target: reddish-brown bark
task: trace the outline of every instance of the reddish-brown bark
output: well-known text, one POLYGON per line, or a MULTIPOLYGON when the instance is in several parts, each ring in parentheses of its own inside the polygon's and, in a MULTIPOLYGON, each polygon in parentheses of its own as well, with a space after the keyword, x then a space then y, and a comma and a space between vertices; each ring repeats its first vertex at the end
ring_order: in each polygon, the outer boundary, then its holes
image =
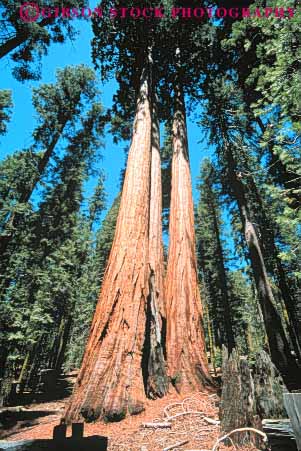
POLYGON ((162 193, 161 170, 159 127, 156 100, 154 99, 152 111, 152 144, 151 177, 150 212, 149 233, 149 263, 150 267, 149 290, 147 319, 149 323, 149 327, 146 332, 146 345, 149 349, 149 354, 147 366, 147 393, 149 397, 155 398, 159 396, 163 396, 167 391, 168 387, 168 381, 166 373, 166 367, 164 355, 165 339, 165 326, 166 322, 165 313, 164 286, 164 261, 162 235, 162 193))
POLYGON ((169 233, 169 249, 166 280, 167 341, 166 339, 167 352, 168 373, 174 386, 181 393, 202 389, 205 385, 210 383, 207 360, 205 349, 205 343, 202 320, 202 310, 198 284, 195 244, 194 221, 194 213, 189 162, 185 110, 184 100, 181 88, 176 87, 176 105, 173 122, 173 139, 172 182, 169 233))
POLYGON ((83 418, 89 421, 102 417, 111 420, 120 420, 128 413, 133 414, 142 411, 145 398, 145 390, 142 370, 145 339, 147 298, 149 294, 149 220, 150 194, 151 140, 150 73, 145 69, 141 78, 141 85, 138 99, 133 131, 116 230, 111 252, 104 277, 100 296, 94 317, 81 369, 77 381, 74 393, 65 415, 67 421, 83 418))

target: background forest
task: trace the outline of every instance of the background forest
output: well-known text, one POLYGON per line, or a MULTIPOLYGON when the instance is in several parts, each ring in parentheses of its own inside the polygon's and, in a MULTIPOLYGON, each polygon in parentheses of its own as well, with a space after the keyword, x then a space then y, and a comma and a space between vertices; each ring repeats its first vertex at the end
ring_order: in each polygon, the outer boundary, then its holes
MULTIPOLYGON (((161 135, 160 144, 162 179, 164 258, 166 263, 168 253, 172 147, 171 100, 176 90, 172 80, 179 71, 187 112, 189 152, 192 175, 198 275, 204 314, 203 318, 207 351, 214 373, 221 364, 223 345, 231 351, 234 347, 252 362, 257 352, 263 348, 268 352, 289 387, 297 387, 301 360, 301 150, 301 55, 300 14, 292 18, 253 18, 241 20, 165 20, 147 22, 127 20, 116 24, 106 19, 76 20, 59 19, 26 24, 19 21, 16 2, 0 1, 1 22, 0 31, 1 82, 0 99, 0 144, 1 148, 0 177, 0 358, 1 404, 9 404, 13 386, 18 384, 18 391, 35 391, 42 369, 54 369, 57 375, 80 367, 85 346, 114 236, 124 178, 124 165, 130 141, 141 65, 136 47, 146 48, 152 38, 156 92, 161 135), (180 72, 175 48, 181 51, 180 72)), ((264 7, 265 1, 239 2, 244 5, 264 7)), ((300 1, 286 0, 285 6, 300 8, 300 1)), ((67 1, 64 6, 79 6, 81 2, 67 1)), ((220 0, 218 6, 233 6, 226 0, 220 0)), ((198 2, 177 2, 192 7, 198 2)))

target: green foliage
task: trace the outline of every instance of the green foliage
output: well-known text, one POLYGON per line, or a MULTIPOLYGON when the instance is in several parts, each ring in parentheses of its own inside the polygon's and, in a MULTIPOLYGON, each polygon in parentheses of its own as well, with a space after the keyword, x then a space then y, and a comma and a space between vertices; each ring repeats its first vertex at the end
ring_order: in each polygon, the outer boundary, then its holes
MULTIPOLYGON (((57 135, 62 135, 65 131, 69 135, 75 129, 80 114, 84 110, 100 95, 97 86, 95 72, 90 68, 84 65, 77 66, 68 66, 63 69, 58 69, 56 73, 56 83, 46 84, 42 84, 37 88, 33 88, 33 105, 38 114, 38 124, 33 133, 33 137, 35 140, 35 148, 39 147, 44 149, 49 147, 57 135)), ((93 109, 99 108, 98 104, 94 104, 93 109)), ((92 110, 90 114, 94 114, 92 110)))
POLYGON ((95 252, 92 224, 97 220, 105 206, 104 179, 102 172, 90 205, 90 214, 84 216, 83 209, 84 202, 83 193, 84 185, 91 175, 95 175, 94 164, 98 161, 102 135, 105 122, 93 71, 81 65, 77 68, 67 68, 58 73, 57 85, 45 85, 34 91, 34 103, 39 114, 39 124, 34 134, 35 142, 30 150, 16 153, 4 160, 0 189, 2 206, 1 215, 1 224, 4 234, 11 233, 6 255, 2 263, 1 309, 3 313, 4 332, 0 339, 5 350, 2 357, 6 367, 4 377, 19 377, 22 385, 35 386, 38 372, 43 368, 53 368, 59 371, 62 365, 71 328, 78 299, 93 297, 94 304, 96 296, 92 289, 93 285, 99 287, 100 279, 92 278, 91 257, 95 252), (39 152, 43 145, 51 146, 48 141, 53 139, 53 132, 57 131, 59 138, 62 133, 62 127, 68 123, 64 133, 64 145, 51 161, 39 197, 38 205, 34 209, 28 200, 33 190, 33 182, 40 180, 45 152, 39 152))
POLYGON ((0 135, 2 135, 6 133, 7 129, 7 124, 10 120, 12 104, 11 91, 5 90, 0 90, 0 135))
MULTIPOLYGON (((0 215, 0 228, 1 232, 5 232, 5 227, 10 217, 16 213, 25 213, 29 205, 25 203, 19 203, 18 199, 23 190, 31 184, 31 180, 35 176, 38 162, 39 160, 39 154, 36 154, 30 151, 18 151, 13 154, 2 161, 0 165, 1 176, 0 177, 0 204, 1 208, 0 215)), ((7 228, 6 233, 11 232, 7 228)))
POLYGON ((238 350, 240 354, 248 355, 253 359, 257 351, 261 350, 265 342, 265 334, 264 327, 254 288, 251 284, 250 281, 241 270, 229 271, 229 286, 231 294, 231 306, 234 331, 238 350))
POLYGON ((105 194, 104 187, 105 177, 103 173, 101 173, 98 180, 94 193, 89 203, 89 216, 92 228, 93 223, 98 222, 100 218, 102 212, 105 206, 105 194))
POLYGON ((0 242, 2 252, 5 253, 14 233, 20 226, 22 214, 26 211, 29 202, 39 183, 46 180, 47 175, 51 169, 50 163, 54 163, 61 157, 57 148, 60 142, 71 149, 81 149, 83 158, 88 157, 91 161, 97 157, 97 152, 101 145, 100 137, 106 120, 104 112, 99 100, 99 93, 96 82, 96 77, 93 70, 83 65, 69 66, 57 72, 57 82, 53 84, 44 84, 33 90, 33 104, 38 114, 37 120, 38 124, 33 132, 33 144, 30 149, 22 151, 20 161, 17 161, 17 155, 8 159, 3 177, 3 184, 9 183, 10 189, 4 187, 1 195, 4 208, 2 217, 0 242), (11 170, 8 165, 14 166, 11 170))
POLYGON ((229 334, 233 334, 236 348, 243 354, 248 354, 256 352, 262 343, 262 323, 258 318, 255 296, 248 278, 244 276, 242 270, 235 270, 231 260, 230 251, 223 238, 231 239, 230 234, 226 235, 225 225, 222 220, 223 208, 220 186, 219 174, 209 160, 205 160, 202 166, 198 188, 200 195, 200 199, 197 209, 196 231, 198 258, 198 265, 200 272, 200 278, 204 286, 203 292, 208 310, 208 319, 211 323, 212 333, 214 338, 213 343, 216 347, 214 351, 216 365, 219 365, 220 351, 223 345, 229 346, 229 334), (231 322, 231 329, 228 328, 231 322))
POLYGON ((225 256, 224 251, 221 247, 221 227, 222 229, 220 202, 214 183, 216 182, 213 175, 214 169, 209 160, 205 160, 202 166, 200 175, 198 188, 200 195, 200 200, 197 209, 196 230, 198 263, 201 279, 205 287, 205 296, 213 331, 215 344, 220 348, 227 343, 225 328, 224 302, 229 293, 227 283, 226 277, 225 256))
MULTIPOLYGON (((1 0, 0 5, 2 18, 0 28, 0 58, 9 55, 14 64, 12 73, 17 80, 22 81, 32 79, 36 80, 40 78, 41 74, 41 60, 42 56, 47 54, 48 48, 52 43, 64 43, 67 38, 74 39, 76 32, 72 25, 72 21, 67 18, 60 17, 56 18, 41 18, 34 22, 25 22, 20 17, 20 6, 23 2, 16 2, 9 0, 1 0)), ((83 6, 81 2, 68 0, 64 3, 64 7, 76 7, 83 6)), ((49 6, 47 2, 38 0, 34 3, 41 8, 44 6, 49 6)), ((62 2, 55 0, 51 4, 52 7, 62 7, 62 2)))

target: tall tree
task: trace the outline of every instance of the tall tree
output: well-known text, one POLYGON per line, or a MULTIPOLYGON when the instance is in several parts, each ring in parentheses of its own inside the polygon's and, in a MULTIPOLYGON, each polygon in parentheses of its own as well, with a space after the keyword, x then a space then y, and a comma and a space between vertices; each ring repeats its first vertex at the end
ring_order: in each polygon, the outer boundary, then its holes
POLYGON ((172 189, 171 196, 169 234, 169 247, 166 280, 167 346, 167 359, 169 376, 177 391, 181 392, 199 390, 210 383, 202 321, 202 308, 198 284, 194 224, 194 213, 189 162, 185 107, 183 89, 178 75, 175 85, 175 101, 173 123, 172 189))
POLYGON ((134 414, 144 410, 145 392, 142 370, 143 354, 148 351, 144 346, 147 322, 146 313, 147 297, 149 293, 149 237, 148 232, 150 201, 150 191, 152 116, 150 100, 151 90, 151 72, 150 61, 146 60, 143 65, 136 109, 132 140, 129 152, 127 166, 113 245, 109 259, 82 364, 73 395, 65 414, 67 421, 82 417, 89 421, 102 417, 114 421, 124 418, 128 413, 134 414))
POLYGON ((231 188, 231 195, 236 200, 239 210, 245 241, 247 245, 252 269, 267 333, 272 359, 282 374, 287 385, 291 387, 295 386, 296 376, 300 371, 292 354, 279 313, 275 306, 275 300, 264 257, 263 248, 251 215, 251 206, 243 180, 242 176, 244 164, 243 154, 241 150, 244 142, 239 137, 245 131, 244 122, 244 116, 229 115, 229 111, 235 110, 236 101, 234 91, 234 86, 229 83, 219 84, 221 80, 214 79, 215 88, 220 87, 210 95, 210 101, 214 98, 214 102, 208 102, 207 116, 206 120, 210 119, 211 139, 217 146, 219 154, 220 163, 227 173, 224 182, 231 188), (232 98, 228 95, 232 92, 232 98))
MULTIPOLYGON (((154 281, 151 277, 149 254, 150 248, 149 224, 150 218, 152 153, 152 134, 153 80, 155 86, 157 81, 156 72, 152 71, 153 57, 156 53, 155 29, 158 23, 157 19, 131 22, 118 17, 112 22, 108 14, 104 14, 104 19, 93 18, 94 39, 92 52, 95 64, 101 67, 102 77, 106 79, 115 74, 118 82, 118 87, 112 110, 117 138, 129 137, 129 122, 134 118, 133 130, 114 241, 104 278, 83 361, 73 397, 66 413, 67 420, 82 417, 88 420, 104 417, 110 420, 119 420, 129 413, 136 413, 143 410, 146 392, 149 396, 161 396, 165 391, 166 379, 163 375, 164 371, 163 352, 158 352, 160 318, 151 318, 154 314, 159 315, 159 309, 151 311, 146 306, 155 306, 158 300, 154 293, 158 288, 159 278, 155 279, 156 287, 149 298, 150 286, 154 281), (157 369, 152 367, 153 361, 157 369)), ((108 13, 110 7, 117 6, 108 0, 101 5, 108 13)), ((159 228, 158 224, 154 224, 155 233, 157 238, 159 228)), ((157 193, 153 201, 161 201, 157 193)), ((151 249, 160 252, 160 245, 151 249)), ((160 262, 161 254, 156 256, 156 262, 160 262)), ((157 183, 158 170, 156 174, 155 184, 157 183)), ((131 2, 127 6, 132 7, 131 2)))
MULTIPOLYGON (((0 27, 0 59, 10 54, 12 61, 16 63, 13 69, 13 74, 15 78, 21 81, 32 79, 39 79, 41 74, 41 69, 40 64, 41 56, 47 54, 48 47, 52 43, 64 43, 67 38, 73 39, 76 33, 71 21, 66 17, 55 17, 55 14, 48 15, 49 10, 48 6, 42 1, 36 1, 33 6, 29 3, 18 3, 7 0, 1 0, 0 5, 2 12, 2 19, 0 27), (27 17, 36 16, 38 9, 39 15, 46 6, 45 17, 40 17, 35 21, 26 20, 27 17)), ((64 5, 64 8, 80 7, 83 3, 68 0, 64 5)), ((51 5, 52 8, 58 7, 61 8, 61 2, 54 0, 51 5)))
MULTIPOLYGON (((253 219, 251 204, 248 198, 248 189, 243 182, 243 176, 244 158, 239 149, 244 145, 248 147, 249 153, 253 150, 256 139, 256 127, 248 117, 249 110, 245 106, 244 99, 251 93, 251 102, 245 102, 250 108, 250 103, 256 102, 261 95, 258 86, 253 90, 246 89, 246 85, 252 84, 264 66, 260 65, 259 58, 267 56, 269 68, 273 64, 272 49, 267 54, 266 47, 271 31, 263 27, 262 33, 258 31, 259 19, 255 25, 256 32, 244 34, 241 29, 252 24, 251 18, 246 25, 243 21, 222 26, 222 35, 227 37, 228 42, 217 43, 218 49, 216 63, 211 73, 207 72, 207 80, 203 83, 204 93, 208 101, 206 106, 207 118, 211 123, 210 127, 212 140, 217 146, 220 152, 228 163, 228 182, 239 206, 243 227, 258 291, 262 309, 267 309, 263 313, 267 332, 271 345, 271 351, 274 363, 286 373, 286 383, 294 385, 294 376, 290 366, 299 373, 294 359, 291 355, 290 347, 286 338, 280 317, 275 307, 273 294, 263 247, 260 241, 259 232, 256 228, 253 219), (233 51, 223 57, 223 51, 230 42, 233 51), (228 105, 221 104, 220 99, 228 97, 228 105), (232 71, 234 65, 233 60, 237 63, 238 70, 232 71), (258 60, 254 47, 260 51, 258 60), (215 95, 211 96, 210 92, 215 91, 215 95), (264 306, 264 299, 269 305, 264 306), (278 331, 275 337, 275 327, 278 331), (241 139, 236 140, 239 135, 241 139), (275 322, 272 326, 274 316, 275 322), (231 102, 235 97, 236 101, 231 102), (236 41, 237 45, 232 45, 236 41), (243 56, 248 53, 248 57, 243 56)), ((279 92, 279 78, 271 75, 268 84, 272 81, 273 89, 279 92)), ((267 94, 269 101, 265 103, 266 110, 261 112, 271 116, 270 102, 270 89, 267 94)), ((283 120, 286 121, 284 110, 283 120)), ((274 105, 277 112, 278 106, 274 105)), ((281 126, 283 129, 284 121, 281 126)))
POLYGON ((229 288, 229 283, 225 265, 224 251, 222 246, 221 237, 221 221, 218 196, 214 187, 215 180, 214 175, 215 171, 210 161, 207 160, 203 163, 200 178, 200 183, 198 188, 200 193, 200 201, 198 207, 198 214, 199 220, 197 230, 199 256, 199 260, 207 287, 206 291, 210 297, 215 313, 213 321, 214 326, 213 329, 217 342, 220 346, 225 345, 231 352, 235 345, 229 288))
POLYGON ((28 214, 23 214, 20 228, 14 236, 11 245, 7 277, 9 281, 2 293, 1 304, 9 312, 7 335, 5 345, 6 352, 4 361, 6 386, 8 386, 12 376, 16 377, 22 385, 27 384, 33 385, 40 369, 49 366, 59 372, 63 362, 64 354, 70 328, 75 300, 74 286, 80 274, 81 263, 85 256, 83 249, 86 245, 76 235, 79 210, 81 206, 83 183, 91 173, 91 169, 101 143, 100 138, 103 128, 103 111, 99 102, 93 102, 86 114, 82 111, 81 126, 70 138, 63 157, 59 159, 51 175, 49 184, 42 195, 42 200, 37 211, 30 210, 28 214), (9 303, 9 309, 5 306, 9 303))
POLYGON ((11 91, 5 90, 0 90, 0 135, 2 135, 6 133, 7 129, 7 124, 10 120, 12 103, 11 95, 11 91))
MULTIPOLYGON (((33 133, 34 143, 29 152, 36 154, 36 164, 35 171, 27 182, 21 187, 14 200, 18 205, 20 210, 25 207, 29 200, 37 185, 43 176, 51 159, 54 155, 57 144, 64 137, 70 137, 78 128, 81 113, 88 107, 88 104, 98 98, 99 93, 96 86, 95 75, 92 69, 88 68, 83 65, 75 66, 70 66, 57 71, 57 83, 53 84, 44 84, 34 90, 33 97, 33 104, 38 114, 38 124, 33 133)), ((3 254, 6 250, 21 219, 21 215, 15 209, 7 217, 7 222, 3 227, 0 239, 0 252, 3 254)))
POLYGON ((249 251, 250 259, 256 285, 268 336, 271 355, 274 362, 279 369, 286 383, 290 387, 295 387, 296 376, 301 373, 293 356, 282 325, 280 316, 275 307, 275 301, 270 281, 267 272, 259 237, 251 218, 244 186, 240 178, 236 163, 231 150, 227 146, 227 158, 231 187, 238 203, 246 241, 249 251))
MULTIPOLYGON (((266 258, 273 267, 273 271, 280 295, 285 305, 289 318, 289 329, 296 353, 300 357, 300 311, 300 282, 297 278, 301 268, 294 257, 296 246, 287 244, 293 242, 292 237, 297 241, 299 240, 298 227, 300 220, 301 165, 300 160, 300 95, 298 89, 300 78, 300 50, 298 46, 300 39, 300 31, 298 25, 298 18, 296 14, 280 27, 277 19, 272 18, 264 23, 259 19, 233 23, 232 30, 223 45, 237 62, 234 78, 242 94, 244 113, 248 118, 249 128, 253 127, 253 132, 260 144, 259 157, 265 156, 267 162, 263 171, 267 174, 257 186, 261 186, 265 183, 265 190, 256 188, 256 177, 249 173, 244 174, 257 198, 255 202, 256 221, 261 224, 261 231, 266 258), (286 233, 289 224, 290 234, 286 233), (279 80, 283 81, 280 89, 279 80), (282 57, 285 52, 286 58, 282 57)), ((295 9, 300 2, 289 1, 287 5, 295 9)), ((276 6, 274 0, 271 5, 276 6)))

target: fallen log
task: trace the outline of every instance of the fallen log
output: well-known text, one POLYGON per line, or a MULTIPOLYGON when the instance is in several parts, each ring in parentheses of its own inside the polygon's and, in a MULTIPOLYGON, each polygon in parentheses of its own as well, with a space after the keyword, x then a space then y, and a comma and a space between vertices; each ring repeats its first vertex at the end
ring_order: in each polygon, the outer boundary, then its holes
POLYGON ((263 432, 254 428, 250 427, 245 427, 243 428, 238 428, 233 430, 219 438, 212 449, 212 451, 217 451, 221 442, 222 442, 234 434, 237 433, 242 434, 240 433, 247 432, 251 432, 260 435, 264 443, 267 443, 268 439, 266 434, 263 432))
POLYGON ((172 423, 168 422, 164 422, 160 423, 158 422, 155 422, 151 423, 142 423, 142 425, 141 426, 145 428, 170 428, 172 427, 172 423))
POLYGON ((189 443, 189 440, 185 440, 185 441, 178 442, 174 444, 164 448, 163 451, 168 451, 178 447, 186 444, 189 443))
POLYGON ((214 425, 219 425, 220 423, 220 421, 219 420, 215 420, 207 417, 203 417, 203 420, 208 423, 214 425))

